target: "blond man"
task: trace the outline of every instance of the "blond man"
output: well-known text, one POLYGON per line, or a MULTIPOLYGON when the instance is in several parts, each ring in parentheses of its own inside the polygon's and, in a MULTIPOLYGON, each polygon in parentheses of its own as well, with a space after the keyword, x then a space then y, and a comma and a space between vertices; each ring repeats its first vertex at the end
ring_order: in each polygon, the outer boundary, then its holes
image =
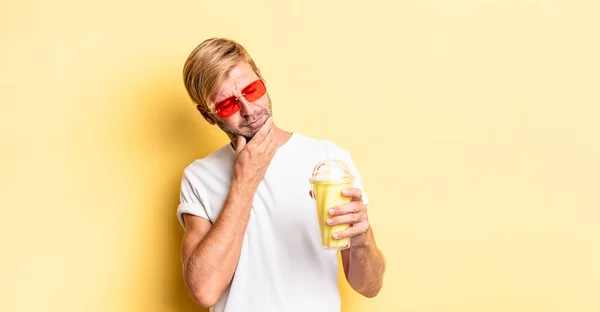
MULTIPOLYGON (((314 165, 325 158, 324 142, 295 132, 288 132, 276 126, 272 116, 272 105, 265 82, 257 66, 243 46, 233 40, 222 38, 211 38, 203 42, 192 51, 185 63, 183 73, 185 89, 206 121, 224 131, 231 141, 206 157, 192 162, 183 172, 177 217, 185 230, 181 252, 183 274, 191 296, 198 305, 210 308, 211 312, 271 312, 294 311, 329 312, 340 311, 340 293, 337 285, 338 251, 323 249, 320 244, 318 226, 307 180, 314 165)), ((354 290, 367 297, 375 297, 382 287, 385 264, 383 255, 377 246, 368 218, 366 206, 369 202, 358 171, 348 151, 328 141, 331 156, 347 163, 356 179, 354 185, 345 191, 351 203, 334 207, 330 224, 349 224, 349 229, 333 234, 336 239, 349 238, 351 247, 340 251, 345 277, 354 290)))

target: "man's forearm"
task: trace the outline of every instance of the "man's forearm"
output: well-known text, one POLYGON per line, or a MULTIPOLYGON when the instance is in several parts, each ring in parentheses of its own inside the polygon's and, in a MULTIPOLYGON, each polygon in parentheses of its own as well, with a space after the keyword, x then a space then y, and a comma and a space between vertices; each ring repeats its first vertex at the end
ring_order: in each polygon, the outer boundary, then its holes
POLYGON ((255 189, 239 183, 233 182, 228 196, 219 216, 209 231, 192 253, 185 269, 185 276, 191 290, 200 294, 209 302, 216 301, 232 279, 240 255, 243 238, 248 222, 255 189))
POLYGON ((370 229, 367 233, 367 243, 363 245, 350 247, 350 250, 346 250, 349 259, 348 276, 347 276, 349 284, 358 292, 367 297, 373 297, 377 295, 382 287, 383 283, 383 277, 385 269, 385 260, 381 251, 377 248, 372 231, 370 229))

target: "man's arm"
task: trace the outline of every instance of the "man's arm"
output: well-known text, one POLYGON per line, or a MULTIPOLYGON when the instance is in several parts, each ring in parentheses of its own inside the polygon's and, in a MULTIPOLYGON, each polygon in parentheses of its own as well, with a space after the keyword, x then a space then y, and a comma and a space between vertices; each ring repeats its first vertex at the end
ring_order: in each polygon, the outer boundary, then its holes
POLYGON ((183 239, 181 251, 184 277, 190 293, 195 302, 205 307, 213 306, 231 281, 239 260, 243 239, 249 219, 252 202, 255 192, 267 169, 277 149, 272 121, 270 117, 247 145, 244 137, 238 137, 235 147, 236 151, 232 182, 227 198, 216 221, 211 225, 209 221, 202 218, 184 214, 184 219, 186 231, 183 239))
POLYGON ((242 185, 234 183, 224 206, 216 222, 212 225, 208 220, 187 214, 184 215, 186 227, 182 245, 182 257, 184 277, 190 293, 195 302, 204 307, 210 307, 214 305, 233 277, 241 251, 242 242, 249 218, 253 193, 251 189, 244 190, 242 185))
POLYGON ((367 297, 375 297, 379 292, 383 285, 383 278, 385 270, 385 259, 382 252, 377 247, 372 229, 368 221, 367 209, 362 200, 362 192, 357 188, 348 188, 341 193, 351 198, 350 203, 334 207, 332 212, 331 225, 340 224, 347 224, 352 225, 346 230, 333 234, 333 238, 340 239, 350 237, 350 248, 341 251, 341 255, 346 278, 354 290, 367 297))
POLYGON ((369 229, 366 234, 366 243, 362 245, 352 246, 348 249, 342 250, 341 254, 344 271, 347 280, 353 289, 365 296, 371 298, 377 296, 383 285, 383 277, 385 270, 385 259, 382 252, 377 248, 372 229, 369 229))

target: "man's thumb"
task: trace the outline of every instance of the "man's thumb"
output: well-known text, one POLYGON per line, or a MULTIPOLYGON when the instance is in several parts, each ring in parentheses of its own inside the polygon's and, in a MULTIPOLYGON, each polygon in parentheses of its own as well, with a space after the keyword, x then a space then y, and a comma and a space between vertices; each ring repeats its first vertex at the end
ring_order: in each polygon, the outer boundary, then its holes
POLYGON ((239 135, 237 136, 236 145, 236 155, 244 148, 246 144, 246 140, 244 136, 239 135))

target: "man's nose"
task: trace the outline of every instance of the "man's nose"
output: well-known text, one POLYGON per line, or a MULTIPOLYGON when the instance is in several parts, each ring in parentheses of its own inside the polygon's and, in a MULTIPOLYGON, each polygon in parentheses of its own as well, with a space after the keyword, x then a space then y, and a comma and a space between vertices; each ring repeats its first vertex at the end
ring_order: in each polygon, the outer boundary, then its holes
POLYGON ((246 98, 242 96, 242 97, 239 98, 240 110, 240 114, 243 116, 249 116, 253 114, 254 110, 253 104, 246 100, 246 98))

